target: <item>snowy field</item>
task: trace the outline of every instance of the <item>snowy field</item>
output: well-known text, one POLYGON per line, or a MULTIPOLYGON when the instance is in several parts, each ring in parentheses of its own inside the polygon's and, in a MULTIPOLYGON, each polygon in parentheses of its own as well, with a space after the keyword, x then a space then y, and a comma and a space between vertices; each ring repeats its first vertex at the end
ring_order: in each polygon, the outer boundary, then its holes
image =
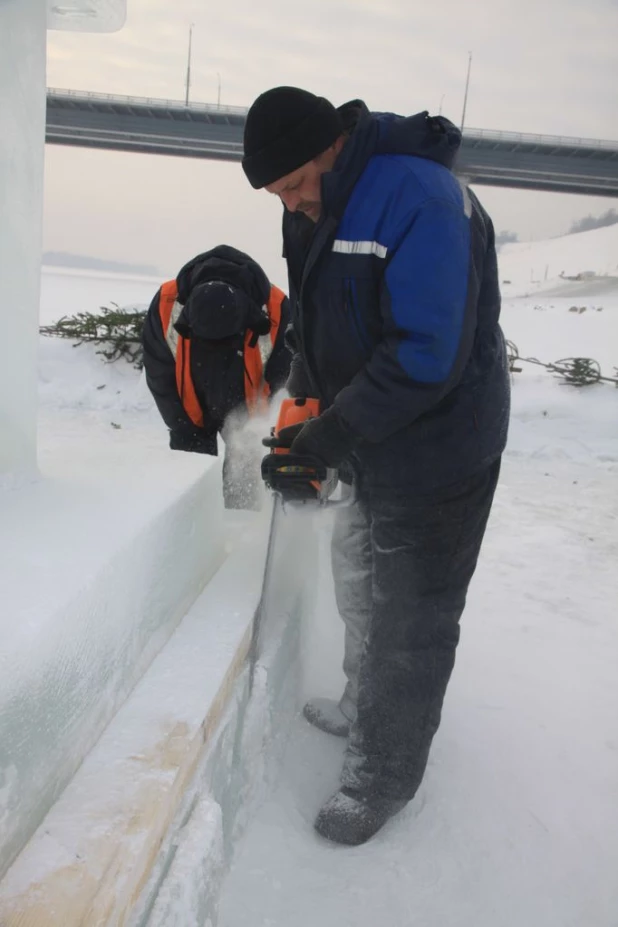
POLYGON ((49 324, 64 315, 70 315, 82 311, 96 311, 102 306, 114 303, 123 306, 131 304, 141 304, 148 305, 163 281, 155 278, 98 271, 89 271, 52 266, 44 266, 41 275, 41 290, 40 321, 42 325, 49 324))
MULTIPOLYGON (((618 390, 610 383, 578 390, 564 385, 540 367, 523 363, 513 378, 513 413, 508 450, 484 549, 462 624, 462 642, 426 777, 414 802, 365 848, 345 849, 325 844, 312 832, 312 820, 321 802, 336 788, 343 744, 296 720, 280 778, 240 842, 221 904, 220 927, 493 927, 618 927, 618 622, 618 390)), ((141 506, 153 505, 158 486, 197 472, 207 462, 167 451, 166 435, 139 374, 127 365, 105 365, 92 349, 42 337, 39 368, 41 469, 44 475, 90 485, 124 485, 127 501, 134 487, 141 506)), ((548 361, 575 355, 592 356, 609 377, 618 363, 618 226, 547 242, 506 246, 501 256, 504 330, 523 356, 548 361)), ((105 304, 148 304, 158 281, 64 272, 44 272, 42 321, 105 304)), ((318 609, 304 627, 305 693, 339 695, 342 630, 333 605, 325 560, 318 609)), ((97 515, 103 533, 115 530, 100 506, 97 515)), ((325 520, 320 532, 326 546, 329 528, 325 520)), ((184 927, 196 927, 188 911, 184 927)))

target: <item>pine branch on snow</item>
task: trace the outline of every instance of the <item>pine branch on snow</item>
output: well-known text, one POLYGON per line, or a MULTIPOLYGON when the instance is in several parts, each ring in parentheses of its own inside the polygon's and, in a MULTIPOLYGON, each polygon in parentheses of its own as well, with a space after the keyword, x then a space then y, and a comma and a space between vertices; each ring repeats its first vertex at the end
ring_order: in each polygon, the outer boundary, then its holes
POLYGON ((64 316, 52 325, 40 326, 40 334, 47 336, 54 336, 74 340, 74 348, 87 342, 102 346, 96 353, 102 356, 109 363, 123 358, 139 370, 143 368, 143 356, 141 339, 146 310, 123 309, 113 302, 110 307, 101 307, 99 312, 80 312, 72 316, 64 316))
POLYGON ((590 385, 597 382, 602 379, 601 369, 597 361, 591 358, 579 357, 560 359, 552 364, 547 365, 549 370, 562 379, 564 383, 574 386, 579 387, 590 385))
MULTIPOLYGON (((592 358, 578 357, 561 359, 554 362, 544 362, 534 357, 522 357, 516 345, 507 339, 506 343, 509 371, 513 373, 522 371, 522 367, 514 364, 521 363, 527 363, 536 365, 544 368, 561 379, 563 384, 580 387, 600 382, 614 383, 618 388, 618 376, 611 377, 603 376, 598 362, 592 358)), ((618 366, 613 369, 618 375, 618 366)))

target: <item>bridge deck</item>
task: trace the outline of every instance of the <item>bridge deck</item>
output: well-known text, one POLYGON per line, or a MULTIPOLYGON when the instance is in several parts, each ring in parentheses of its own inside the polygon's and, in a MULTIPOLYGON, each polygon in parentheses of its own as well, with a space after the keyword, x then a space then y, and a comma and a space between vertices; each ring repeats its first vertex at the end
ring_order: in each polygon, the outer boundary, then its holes
MULTIPOLYGON (((179 101, 49 89, 47 100, 47 143, 188 157, 237 161, 242 158, 244 125, 247 111, 244 107, 222 106, 204 103, 185 104, 179 101)), ((467 128, 465 132, 457 164, 457 172, 473 184, 479 184, 595 195, 618 196, 618 142, 612 141, 467 128)))

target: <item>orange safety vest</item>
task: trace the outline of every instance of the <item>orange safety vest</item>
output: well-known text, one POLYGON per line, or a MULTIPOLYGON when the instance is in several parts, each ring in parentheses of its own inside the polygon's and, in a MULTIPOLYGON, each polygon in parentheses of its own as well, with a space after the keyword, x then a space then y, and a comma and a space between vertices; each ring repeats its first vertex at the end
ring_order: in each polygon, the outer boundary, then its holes
MULTIPOLYGON (((164 337, 175 359, 175 367, 177 390, 187 415, 196 426, 203 427, 203 415, 192 380, 190 358, 191 340, 182 337, 174 327, 183 307, 178 301, 178 292, 176 279, 164 283, 160 290, 159 309, 164 337)), ((281 321, 281 308, 285 295, 278 287, 271 286, 267 309, 271 325, 269 334, 259 337, 255 344, 251 344, 255 336, 251 330, 246 331, 244 343, 244 391, 248 410, 252 414, 263 411, 270 392, 270 388, 264 377, 265 367, 274 346, 281 321)))

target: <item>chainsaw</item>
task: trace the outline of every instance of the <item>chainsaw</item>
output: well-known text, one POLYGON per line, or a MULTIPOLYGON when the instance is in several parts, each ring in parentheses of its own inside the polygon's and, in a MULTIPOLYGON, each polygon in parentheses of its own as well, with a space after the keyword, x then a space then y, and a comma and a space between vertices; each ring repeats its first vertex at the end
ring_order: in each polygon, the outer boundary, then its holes
POLYGON ((290 453, 290 443, 283 441, 280 436, 284 429, 296 428, 296 435, 305 422, 319 415, 319 400, 311 398, 285 399, 281 405, 276 425, 272 428, 270 437, 264 439, 263 444, 271 449, 270 453, 264 457, 261 467, 262 477, 266 486, 279 496, 284 503, 316 503, 320 505, 339 505, 340 501, 332 498, 339 482, 337 470, 328 468, 309 457, 290 453))

